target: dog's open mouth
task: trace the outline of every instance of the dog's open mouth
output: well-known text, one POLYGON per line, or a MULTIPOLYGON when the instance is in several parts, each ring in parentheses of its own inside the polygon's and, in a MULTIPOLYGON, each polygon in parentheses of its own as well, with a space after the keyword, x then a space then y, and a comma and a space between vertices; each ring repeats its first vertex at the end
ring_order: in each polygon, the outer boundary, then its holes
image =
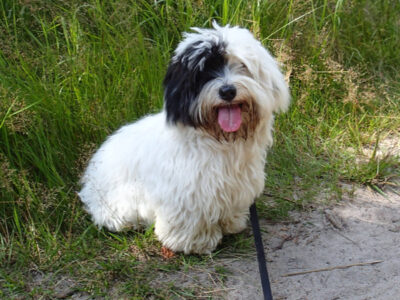
POLYGON ((242 122, 242 109, 240 104, 233 104, 235 105, 222 106, 218 108, 218 123, 222 130, 226 132, 234 132, 238 131, 242 122))

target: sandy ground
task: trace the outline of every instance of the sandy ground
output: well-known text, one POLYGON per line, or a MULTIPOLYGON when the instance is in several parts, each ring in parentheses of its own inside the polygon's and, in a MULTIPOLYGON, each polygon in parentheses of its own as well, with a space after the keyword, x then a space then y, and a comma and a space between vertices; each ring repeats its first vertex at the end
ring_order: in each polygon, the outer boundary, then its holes
MULTIPOLYGON (((355 189, 353 197, 346 196, 336 205, 320 208, 311 212, 293 213, 291 221, 271 225, 262 220, 263 239, 268 262, 268 268, 274 299, 374 299, 391 300, 400 299, 400 190, 386 188, 384 196, 365 187, 355 189)), ((191 288, 200 286, 204 288, 203 297, 211 296, 220 299, 263 299, 255 254, 245 257, 216 259, 213 266, 209 265, 207 269, 191 270, 174 274, 164 274, 157 282, 174 282, 174 286, 191 288), (220 280, 214 275, 217 268, 229 271, 224 280, 220 280)))
MULTIPOLYGON (((289 224, 264 225, 268 232, 264 234, 264 239, 273 294, 275 299, 400 299, 400 197, 395 190, 387 191, 385 197, 365 188, 356 189, 353 199, 343 199, 340 205, 315 211, 307 214, 300 214, 294 217, 297 222, 289 224), (304 271, 316 271, 306 274, 298 274, 304 271), (288 274, 293 274, 293 276, 284 276, 288 274), (336 269, 343 266, 345 269, 336 269), (322 269, 328 270, 316 272, 322 269)), ((227 287, 236 288, 230 291, 227 298, 232 299, 256 299, 261 298, 261 294, 259 284, 255 284, 258 278, 257 267, 254 262, 252 266, 248 265, 247 279, 243 278, 242 282, 231 280, 227 281, 227 287)))

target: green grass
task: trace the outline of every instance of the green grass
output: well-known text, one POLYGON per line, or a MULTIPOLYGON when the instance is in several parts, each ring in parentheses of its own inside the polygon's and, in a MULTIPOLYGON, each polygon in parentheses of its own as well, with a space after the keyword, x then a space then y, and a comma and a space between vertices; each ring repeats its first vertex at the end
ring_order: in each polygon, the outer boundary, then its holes
MULTIPOLYGON (((161 298, 197 292, 171 287, 170 292, 149 285, 154 272, 180 269, 189 264, 203 264, 210 258, 180 255, 169 261, 162 260, 158 253, 159 245, 151 231, 112 234, 93 228, 76 195, 79 178, 91 154, 106 136, 123 124, 160 109, 162 105, 162 81, 171 53, 181 37, 181 33, 193 26, 210 26, 212 18, 223 24, 229 23, 248 27, 283 64, 289 78, 293 99, 290 111, 276 119, 275 144, 268 157, 266 189, 268 195, 260 198, 259 207, 263 216, 272 219, 284 218, 289 210, 308 206, 323 194, 328 198, 338 199, 341 192, 339 183, 345 181, 370 185, 379 190, 399 172, 399 159, 392 156, 378 157, 374 150, 365 158, 366 148, 374 149, 383 139, 398 132, 400 127, 399 41, 400 3, 394 0, 334 1, 226 1, 168 1, 123 0, 97 1, 22 1, 3 0, 0 4, 0 296, 6 298, 21 295, 36 297, 53 295, 54 284, 33 285, 36 273, 53 274, 54 280, 65 274, 79 281, 79 289, 95 295, 109 295, 110 288, 118 281, 123 292, 137 298, 153 295, 161 298)), ((215 256, 251 251, 249 236, 244 234, 225 239, 215 256)))

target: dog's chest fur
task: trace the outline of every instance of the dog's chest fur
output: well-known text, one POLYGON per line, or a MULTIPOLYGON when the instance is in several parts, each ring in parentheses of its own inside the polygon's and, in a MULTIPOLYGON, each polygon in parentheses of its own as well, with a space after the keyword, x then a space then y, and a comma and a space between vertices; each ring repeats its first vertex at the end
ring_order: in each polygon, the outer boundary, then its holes
MULTIPOLYGON (((264 171, 266 147, 260 147, 258 143, 266 143, 268 141, 238 140, 233 143, 220 143, 205 135, 199 135, 198 131, 186 127, 180 128, 172 127, 168 130, 163 132, 158 138, 162 140, 172 140, 176 143, 160 143, 169 147, 159 150, 166 152, 159 155, 164 158, 154 165, 151 172, 135 168, 140 181, 144 180, 144 185, 149 188, 149 192, 154 200, 161 203, 163 207, 171 201, 175 205, 214 215, 214 218, 220 218, 234 210, 246 209, 262 191, 264 186, 264 171)), ((154 118, 162 118, 162 115, 158 115, 154 118)), ((157 134, 151 137, 157 139, 157 134)))

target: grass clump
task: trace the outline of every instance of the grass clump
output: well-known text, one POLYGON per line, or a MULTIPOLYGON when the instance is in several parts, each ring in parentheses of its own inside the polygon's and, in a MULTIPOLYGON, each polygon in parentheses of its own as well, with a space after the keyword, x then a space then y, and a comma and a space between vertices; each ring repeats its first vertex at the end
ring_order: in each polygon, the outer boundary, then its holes
MULTIPOLYGON (((4 0, 0 5, 0 159, 0 297, 13 297, 18 295, 43 296, 53 295, 57 277, 66 274, 80 283, 75 289, 97 295, 110 295, 113 282, 122 282, 121 290, 136 298, 151 296, 168 297, 168 292, 152 287, 149 283, 155 271, 174 270, 186 265, 187 258, 179 256, 168 262, 163 261, 156 250, 159 246, 151 230, 142 234, 135 232, 112 234, 94 228, 76 196, 79 178, 90 156, 107 135, 123 124, 162 108, 162 81, 171 53, 181 37, 181 33, 193 26, 210 26, 212 19, 249 28, 284 65, 284 70, 290 83, 293 99, 290 112, 277 118, 274 147, 268 155, 266 193, 259 205, 267 218, 282 218, 291 209, 308 205, 323 191, 327 195, 340 195, 340 180, 370 185, 379 189, 399 174, 398 156, 378 154, 381 141, 398 138, 400 81, 398 73, 400 57, 397 53, 399 38, 400 5, 398 1, 315 1, 184 1, 139 1, 119 0, 104 1, 21 1, 4 0), (53 274, 53 279, 36 285, 38 274, 53 274)), ((221 253, 249 248, 246 234, 224 240, 221 253)), ((200 257, 193 259, 197 265, 209 259, 200 257)), ((195 291, 182 291, 177 294, 195 295, 195 291)))

